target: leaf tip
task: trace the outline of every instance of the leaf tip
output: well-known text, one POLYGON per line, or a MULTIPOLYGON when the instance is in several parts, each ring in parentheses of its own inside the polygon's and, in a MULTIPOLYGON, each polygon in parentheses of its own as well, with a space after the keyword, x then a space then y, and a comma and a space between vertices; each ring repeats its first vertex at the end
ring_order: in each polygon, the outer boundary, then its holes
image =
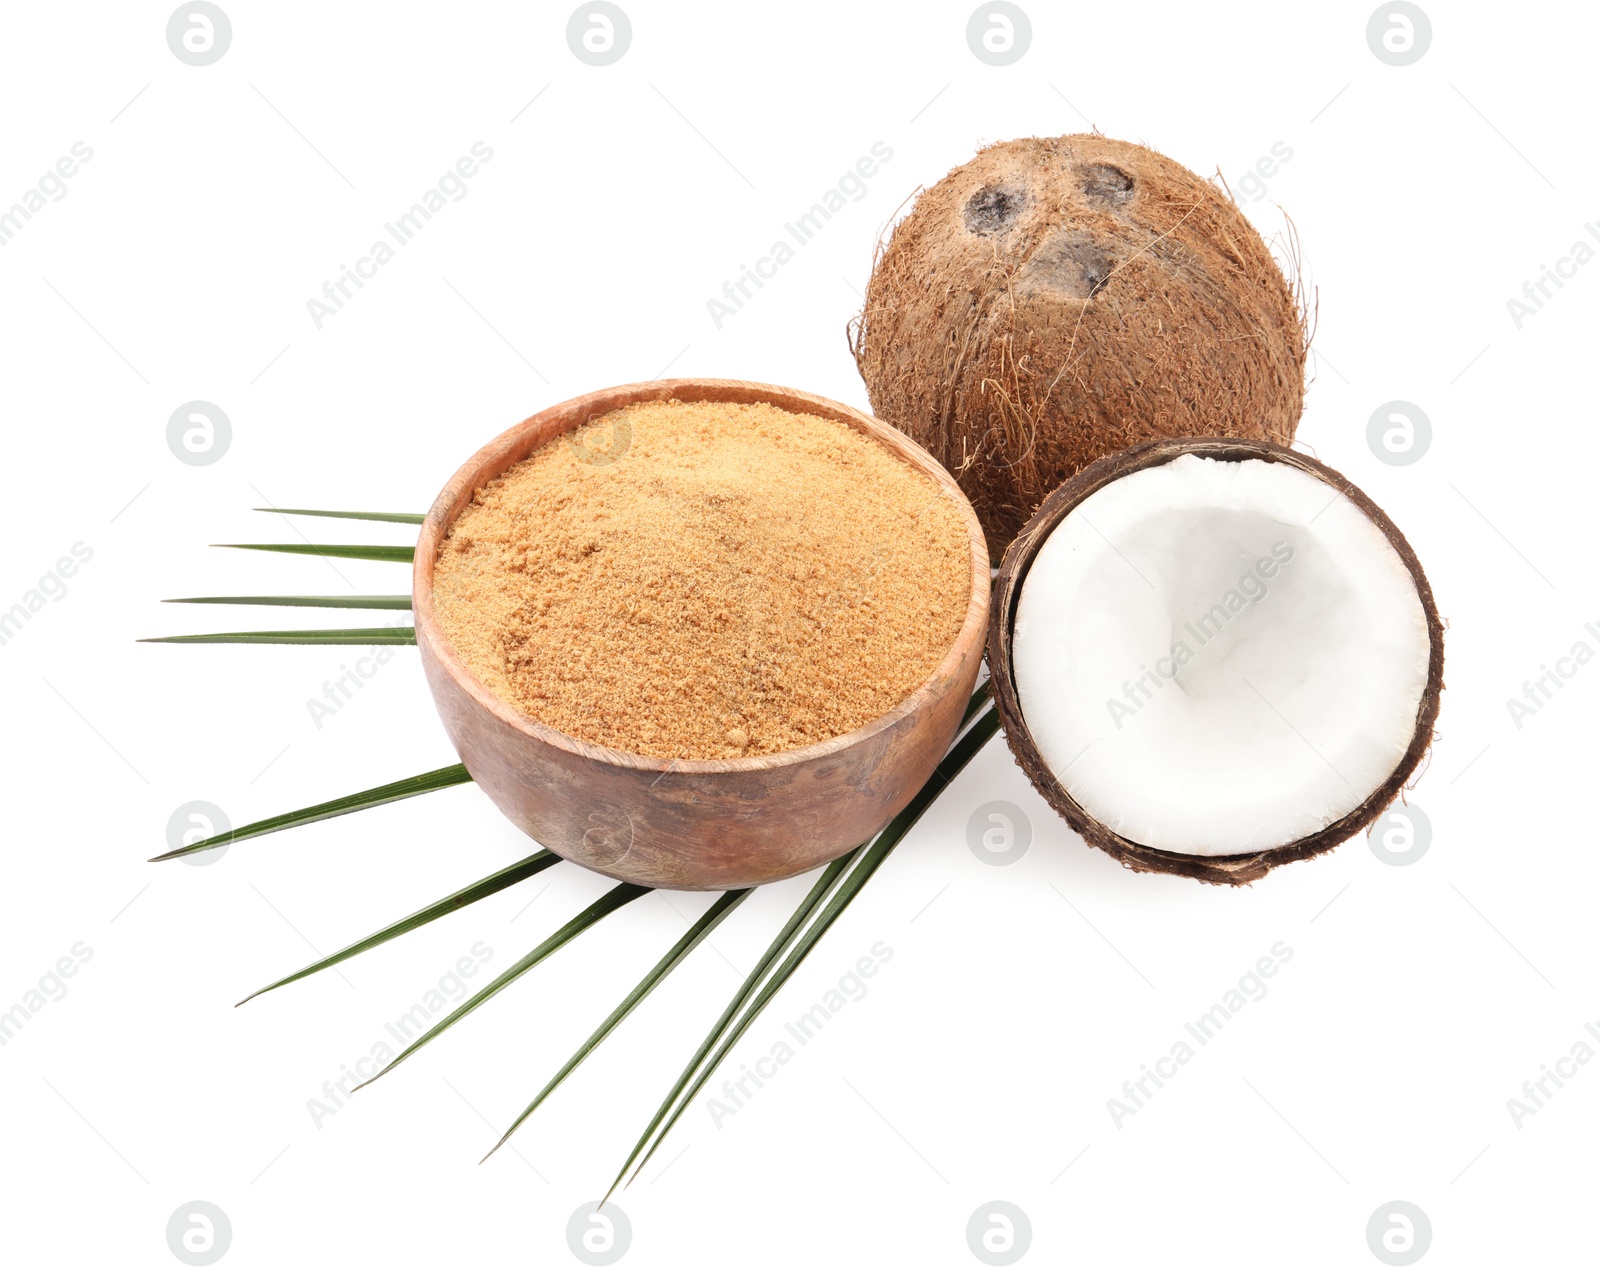
POLYGON ((379 1070, 371 1077, 355 1085, 351 1089, 351 1093, 359 1091, 375 1082, 391 1070, 398 1063, 392 1062, 379 1070))
POLYGON ((149 858, 146 862, 164 862, 176 858, 185 853, 188 848, 180 848, 168 851, 149 858))

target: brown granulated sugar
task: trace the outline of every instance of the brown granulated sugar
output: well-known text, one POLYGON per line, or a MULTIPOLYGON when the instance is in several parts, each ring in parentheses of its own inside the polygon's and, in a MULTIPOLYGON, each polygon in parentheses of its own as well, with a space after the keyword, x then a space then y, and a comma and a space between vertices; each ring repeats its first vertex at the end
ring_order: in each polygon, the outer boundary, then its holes
POLYGON ((478 492, 441 545, 433 579, 437 612, 446 637, 473 674, 493 692, 542 723, 587 741, 656 758, 715 759, 775 753, 847 733, 890 711, 926 680, 952 645, 965 617, 971 580, 970 546, 962 516, 930 479, 843 423, 765 405, 669 401, 629 405, 543 447, 478 492))

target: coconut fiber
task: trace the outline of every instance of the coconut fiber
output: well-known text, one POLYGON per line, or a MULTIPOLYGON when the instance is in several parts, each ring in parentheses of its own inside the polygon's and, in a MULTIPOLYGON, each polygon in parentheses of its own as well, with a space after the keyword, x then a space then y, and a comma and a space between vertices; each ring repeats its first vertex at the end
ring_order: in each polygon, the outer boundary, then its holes
POLYGON ((1301 304, 1260 236, 1225 192, 1151 149, 1094 135, 1020 139, 989 147, 921 194, 880 251, 851 343, 875 413, 926 447, 954 474, 978 511, 995 563, 1045 495, 1090 462, 1137 442, 1165 436, 1224 436, 1289 443, 1302 410, 1307 337, 1301 304))

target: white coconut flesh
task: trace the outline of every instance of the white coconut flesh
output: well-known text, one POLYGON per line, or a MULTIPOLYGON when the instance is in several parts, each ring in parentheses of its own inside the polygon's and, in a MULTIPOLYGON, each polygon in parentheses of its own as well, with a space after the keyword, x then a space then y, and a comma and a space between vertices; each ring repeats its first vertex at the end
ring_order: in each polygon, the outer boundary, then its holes
POLYGON ((1247 854, 1282 847, 1319 831, 1360 806, 1395 771, 1411 743, 1427 681, 1430 651, 1428 622, 1411 574, 1383 533, 1355 504, 1317 478, 1290 465, 1259 460, 1223 461, 1188 454, 1115 480, 1085 499, 1051 532, 1034 559, 1018 598, 1012 648, 1014 680, 1028 732, 1055 778, 1090 816, 1124 838, 1151 848, 1195 856, 1247 854))

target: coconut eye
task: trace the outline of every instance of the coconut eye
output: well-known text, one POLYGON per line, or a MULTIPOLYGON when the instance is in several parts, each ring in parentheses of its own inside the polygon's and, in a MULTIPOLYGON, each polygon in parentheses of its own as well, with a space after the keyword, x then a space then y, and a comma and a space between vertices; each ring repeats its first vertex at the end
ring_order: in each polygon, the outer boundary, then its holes
POLYGON ((1112 205, 1119 205, 1127 202, 1133 197, 1134 181, 1131 175, 1119 168, 1109 164, 1094 164, 1083 168, 1081 176, 1081 187, 1085 195, 1092 200, 1112 205))
POLYGON ((1001 186, 985 186, 969 198, 964 209, 964 224, 970 232, 983 236, 991 236, 1009 230, 1026 203, 1026 197, 1022 192, 1001 186))
POLYGON ((1178 433, 1292 441, 1303 404, 1306 329, 1293 287, 1239 207, 1192 172, 1148 149, 1100 136, 1078 135, 999 142, 927 189, 891 233, 875 267, 851 345, 875 412, 953 467, 979 512, 995 564, 1028 515, 1060 479, 1137 439, 1178 433), (1007 443, 1004 466, 972 449, 1001 416, 1027 422, 1027 444, 1007 443), (1173 206, 1205 209, 1185 222, 1174 242, 1173 206))
POLYGON ((1030 258, 1019 275, 1019 284, 1028 291, 1043 291, 1074 300, 1090 300, 1104 288, 1116 265, 1091 235, 1081 231, 1054 233, 1030 258))

